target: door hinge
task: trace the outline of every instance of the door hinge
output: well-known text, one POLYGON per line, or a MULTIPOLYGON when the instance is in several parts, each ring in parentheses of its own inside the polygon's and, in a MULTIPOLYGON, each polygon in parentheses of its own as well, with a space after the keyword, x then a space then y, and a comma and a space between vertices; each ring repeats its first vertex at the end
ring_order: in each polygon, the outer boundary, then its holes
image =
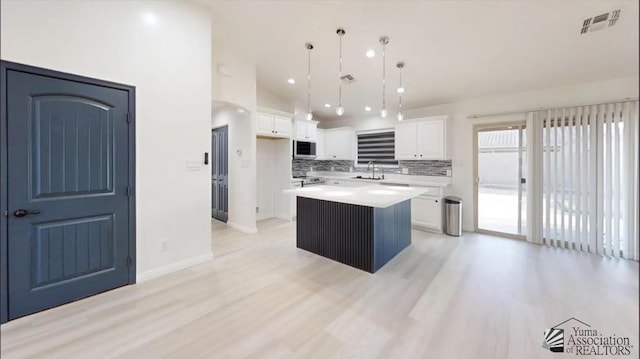
POLYGON ((132 259, 129 255, 127 258, 127 266, 131 266, 132 264, 132 259))
POLYGON ((133 187, 129 186, 127 188, 127 197, 131 197, 132 193, 132 188, 133 187))
POLYGON ((131 123, 132 121, 132 117, 131 113, 127 113, 127 123, 131 123))

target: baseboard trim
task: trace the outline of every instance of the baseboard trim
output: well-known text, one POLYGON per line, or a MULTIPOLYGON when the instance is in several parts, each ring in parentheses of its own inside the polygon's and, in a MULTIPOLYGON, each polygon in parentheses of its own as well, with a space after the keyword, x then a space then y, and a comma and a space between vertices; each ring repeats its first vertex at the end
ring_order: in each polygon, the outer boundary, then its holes
POLYGON ((139 283, 171 273, 179 270, 187 268, 213 260, 213 256, 212 251, 203 255, 197 256, 162 267, 138 274, 136 278, 137 283, 139 283))
POLYGON ((290 221, 291 223, 292 219, 290 216, 283 215, 276 215, 276 218, 288 221, 290 221))
POLYGON ((244 226, 233 222, 227 222, 227 226, 228 226, 235 229, 247 234, 255 234, 258 232, 257 227, 252 227, 254 228, 244 226))
POLYGON ((433 233, 439 234, 443 234, 444 233, 442 229, 436 229, 425 227, 420 225, 412 224, 412 229, 428 232, 433 233))

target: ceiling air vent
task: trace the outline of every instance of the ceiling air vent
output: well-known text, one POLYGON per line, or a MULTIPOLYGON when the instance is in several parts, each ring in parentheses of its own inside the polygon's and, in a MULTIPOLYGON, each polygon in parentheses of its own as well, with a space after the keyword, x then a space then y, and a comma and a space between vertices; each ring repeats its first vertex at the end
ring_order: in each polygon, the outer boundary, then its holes
POLYGON ((614 11, 606 13, 590 18, 584 20, 582 25, 581 34, 585 34, 589 32, 593 32, 609 27, 614 26, 617 22, 619 18, 621 9, 620 11, 619 9, 614 11))
POLYGON ((348 74, 343 76, 342 75, 341 79, 344 83, 349 84, 355 82, 355 78, 352 75, 348 74))

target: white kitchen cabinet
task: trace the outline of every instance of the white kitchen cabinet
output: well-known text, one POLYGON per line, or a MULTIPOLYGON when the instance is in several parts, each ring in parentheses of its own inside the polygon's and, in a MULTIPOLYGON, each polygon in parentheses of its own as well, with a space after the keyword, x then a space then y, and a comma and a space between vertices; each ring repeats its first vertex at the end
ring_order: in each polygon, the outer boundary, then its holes
POLYGON ((257 122, 256 131, 258 136, 265 137, 290 138, 292 133, 292 128, 291 119, 288 117, 280 115, 263 112, 258 112, 256 115, 257 122))
POLYGON ((411 203, 411 209, 412 225, 437 232, 442 232, 442 199, 423 196, 420 196, 413 199, 411 203))
POLYGON ((332 160, 352 160, 355 158, 354 141, 355 134, 353 130, 349 128, 342 128, 338 129, 324 130, 324 147, 325 159, 332 160))
POLYGON ((443 228, 442 219, 443 212, 442 187, 423 187, 427 191, 419 196, 411 200, 411 218, 412 226, 416 228, 441 233, 443 228))
POLYGON ((442 160, 446 159, 446 124, 445 120, 432 120, 418 123, 417 130, 418 137, 417 146, 420 159, 425 159, 442 160))
POLYGON ((318 123, 316 121, 298 120, 294 120, 295 124, 294 126, 295 130, 294 137, 296 140, 303 141, 316 142, 317 126, 318 123))
POLYGON ((418 149, 417 141, 418 137, 416 131, 417 131, 415 122, 408 124, 396 125, 395 130, 395 158, 398 160, 406 160, 417 159, 417 147, 418 149))
POLYGON ((317 129, 316 136, 316 160, 324 160, 325 158, 325 138, 324 131, 321 129, 317 129))
POLYGON ((395 156, 396 160, 443 160, 448 159, 447 142, 447 116, 437 116, 421 119, 412 120, 412 122, 396 125, 395 130, 395 156))

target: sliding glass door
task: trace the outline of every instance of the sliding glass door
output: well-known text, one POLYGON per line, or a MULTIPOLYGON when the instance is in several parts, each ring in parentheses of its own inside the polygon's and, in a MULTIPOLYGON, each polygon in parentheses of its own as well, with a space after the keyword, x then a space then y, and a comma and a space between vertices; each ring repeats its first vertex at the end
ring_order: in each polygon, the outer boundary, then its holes
POLYGON ((525 129, 524 122, 501 125, 475 126, 475 142, 475 217, 476 231, 523 239, 526 232, 526 158, 525 129))

